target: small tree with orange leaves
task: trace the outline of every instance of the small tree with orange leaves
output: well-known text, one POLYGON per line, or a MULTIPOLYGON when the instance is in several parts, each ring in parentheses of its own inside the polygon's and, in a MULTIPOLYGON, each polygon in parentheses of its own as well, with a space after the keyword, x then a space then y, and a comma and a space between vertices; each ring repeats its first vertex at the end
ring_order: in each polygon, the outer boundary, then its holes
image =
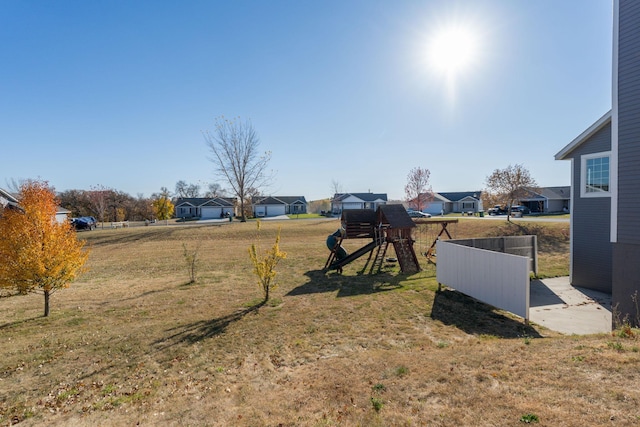
POLYGON ((28 181, 21 185, 19 199, 21 210, 4 210, 0 219, 0 287, 12 288, 19 293, 42 292, 44 296, 44 316, 49 316, 49 301, 51 294, 59 289, 67 287, 84 269, 84 265, 89 255, 88 251, 83 249, 85 242, 78 240, 75 232, 69 222, 59 223, 55 217, 57 208, 54 194, 48 183, 39 181, 28 181))

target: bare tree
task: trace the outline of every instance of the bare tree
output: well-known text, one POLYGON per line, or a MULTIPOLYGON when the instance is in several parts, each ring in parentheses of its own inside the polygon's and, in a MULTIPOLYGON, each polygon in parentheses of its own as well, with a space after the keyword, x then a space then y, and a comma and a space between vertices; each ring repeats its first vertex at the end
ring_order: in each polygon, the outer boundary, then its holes
POLYGON ((328 212, 332 212, 334 208, 334 203, 339 203, 339 198, 341 194, 342 194, 344 190, 342 185, 338 180, 334 179, 331 182, 331 193, 332 191, 331 197, 329 201, 329 207, 328 212))
POLYGON ((92 210, 98 218, 102 225, 102 228, 104 228, 105 215, 108 207, 108 197, 111 191, 110 189, 105 187, 101 185, 91 186, 91 190, 87 194, 90 201, 92 210))
POLYGON ((25 180, 23 179, 17 180, 14 178, 9 178, 11 179, 6 179, 5 181, 8 191, 14 194, 18 195, 20 192, 21 186, 24 184, 25 180))
POLYGON ((71 217, 90 216, 88 215, 94 214, 88 192, 81 190, 67 190, 58 194, 57 197, 61 206, 69 210, 71 217))
POLYGON ((267 166, 272 154, 268 151, 261 155, 258 151, 259 145, 259 139, 250 121, 240 121, 240 119, 230 120, 221 117, 216 119, 216 126, 213 132, 208 131, 204 133, 205 140, 213 155, 210 159, 214 165, 214 171, 218 176, 223 177, 229 183, 233 193, 239 198, 241 206, 241 221, 246 221, 245 210, 245 205, 248 189, 258 189, 266 185, 271 177, 267 172, 267 166))
POLYGON ((419 211, 423 211, 433 199, 433 194, 430 184, 429 186, 430 172, 427 168, 415 167, 409 173, 407 177, 407 183, 405 187, 405 193, 406 199, 410 206, 419 211))
POLYGON ((530 190, 537 190, 537 183, 531 176, 529 171, 520 163, 515 165, 510 165, 504 169, 496 169, 491 175, 486 178, 487 191, 497 200, 501 201, 507 207, 507 219, 510 220, 511 210, 512 205, 521 198, 526 197, 530 190))
POLYGON ((181 198, 196 198, 200 197, 200 186, 196 184, 188 184, 183 180, 181 180, 176 183, 175 190, 175 196, 181 198))
POLYGON ((224 197, 226 196, 226 192, 219 183, 210 183, 209 185, 208 183, 206 194, 205 192, 205 197, 211 198, 216 197, 224 197))
POLYGON ((183 198, 187 197, 186 196, 186 191, 188 184, 183 180, 179 180, 175 185, 175 193, 176 197, 183 198))
POLYGON ((343 192, 343 188, 340 182, 334 179, 333 179, 331 183, 332 198, 335 194, 339 194, 343 192))

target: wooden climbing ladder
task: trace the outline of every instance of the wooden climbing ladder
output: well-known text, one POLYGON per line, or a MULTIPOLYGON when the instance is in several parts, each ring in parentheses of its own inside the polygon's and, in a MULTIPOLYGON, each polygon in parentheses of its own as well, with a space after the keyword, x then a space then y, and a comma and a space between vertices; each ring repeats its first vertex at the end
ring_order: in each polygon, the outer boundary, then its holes
POLYGON ((416 273, 420 271, 419 262, 415 253, 413 249, 413 241, 409 238, 407 239, 398 239, 393 242, 395 251, 397 256, 400 267, 403 272, 407 274, 412 274, 416 273))

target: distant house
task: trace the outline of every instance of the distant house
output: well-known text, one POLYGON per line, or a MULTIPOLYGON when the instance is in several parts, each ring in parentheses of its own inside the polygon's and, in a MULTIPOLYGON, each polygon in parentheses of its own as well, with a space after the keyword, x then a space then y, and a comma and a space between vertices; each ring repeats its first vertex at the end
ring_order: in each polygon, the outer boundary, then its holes
POLYGON ((331 200, 331 210, 333 214, 340 214, 343 210, 358 209, 366 209, 376 211, 379 206, 387 204, 387 193, 336 193, 331 200))
POLYGON ((560 186, 558 187, 545 187, 537 189, 531 189, 527 191, 528 195, 518 200, 520 204, 527 207, 533 213, 543 213, 564 212, 568 212, 570 208, 571 192, 571 186, 560 186))
POLYGON ((475 213, 483 210, 483 205, 481 199, 482 191, 470 191, 466 192, 451 192, 433 193, 433 199, 422 211, 434 215, 446 214, 453 212, 473 212, 475 213))
POLYGON ((69 214, 72 212, 60 206, 57 206, 56 215, 56 221, 59 223, 63 223, 68 221, 69 219, 69 214))
MULTIPOLYGON (((18 199, 9 192, 5 190, 0 188, 0 215, 2 210, 6 208, 11 209, 17 209, 22 210, 19 205, 18 199)), ((70 211, 57 205, 55 218, 58 223, 62 223, 67 222, 70 211)))
POLYGON ((252 198, 253 213, 254 217, 269 217, 292 214, 302 214, 307 213, 307 203, 304 196, 268 196, 266 197, 256 197, 252 198))
POLYGON ((6 208, 10 209, 15 208, 19 209, 19 204, 17 198, 7 191, 1 188, 0 189, 0 212, 6 208))
POLYGON ((178 198, 175 203, 174 215, 178 218, 218 219, 224 217, 228 214, 234 216, 235 214, 235 198, 228 198, 215 197, 211 198, 178 198))
POLYGON ((571 262, 570 267, 571 283, 576 286, 612 293, 612 305, 623 320, 626 315, 630 322, 636 326, 640 323, 638 308, 638 298, 640 291, 640 200, 638 193, 640 183, 640 69, 637 65, 640 54, 640 2, 633 0, 614 0, 612 110, 605 114, 554 156, 558 160, 570 160, 572 172, 571 229, 571 262))

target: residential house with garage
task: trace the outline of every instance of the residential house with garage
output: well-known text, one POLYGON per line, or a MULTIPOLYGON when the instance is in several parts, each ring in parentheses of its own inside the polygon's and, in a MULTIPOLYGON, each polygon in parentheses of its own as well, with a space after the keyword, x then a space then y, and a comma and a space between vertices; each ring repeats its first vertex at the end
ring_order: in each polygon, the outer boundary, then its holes
POLYGON ((304 196, 265 196, 261 197, 252 197, 252 208, 254 217, 269 217, 293 214, 303 214, 307 213, 307 202, 304 196))
POLYGON ((214 198, 178 198, 174 204, 174 216, 177 218, 191 219, 192 218, 198 218, 202 220, 207 219, 219 219, 229 216, 235 216, 236 198, 213 197, 214 198))
POLYGON ((640 291, 640 101, 640 7, 640 2, 633 0, 614 0, 612 109, 601 117, 555 155, 557 160, 570 160, 572 173, 571 228, 571 283, 575 286, 612 293, 612 304, 619 319, 614 316, 613 323, 626 317, 633 324, 639 327, 640 319, 638 295, 640 291))
POLYGON ((558 186, 556 187, 545 187, 533 189, 527 189, 527 195, 519 199, 520 205, 527 207, 531 213, 551 213, 570 212, 571 186, 558 186))
MULTIPOLYGON (((17 209, 22 210, 19 205, 18 199, 12 194, 4 189, 0 188, 0 216, 3 209, 17 209)), ((57 205, 55 218, 58 223, 63 223, 69 220, 70 211, 57 205)))
POLYGON ((482 191, 468 191, 466 192, 451 192, 433 193, 433 198, 422 211, 434 215, 446 214, 454 212, 462 212, 466 213, 470 212, 475 213, 479 212, 483 210, 483 204, 481 199, 482 191))
POLYGON ((372 193, 335 193, 331 201, 331 212, 336 215, 341 214, 343 210, 357 209, 364 209, 376 211, 379 206, 388 204, 387 203, 388 198, 386 193, 372 193))

